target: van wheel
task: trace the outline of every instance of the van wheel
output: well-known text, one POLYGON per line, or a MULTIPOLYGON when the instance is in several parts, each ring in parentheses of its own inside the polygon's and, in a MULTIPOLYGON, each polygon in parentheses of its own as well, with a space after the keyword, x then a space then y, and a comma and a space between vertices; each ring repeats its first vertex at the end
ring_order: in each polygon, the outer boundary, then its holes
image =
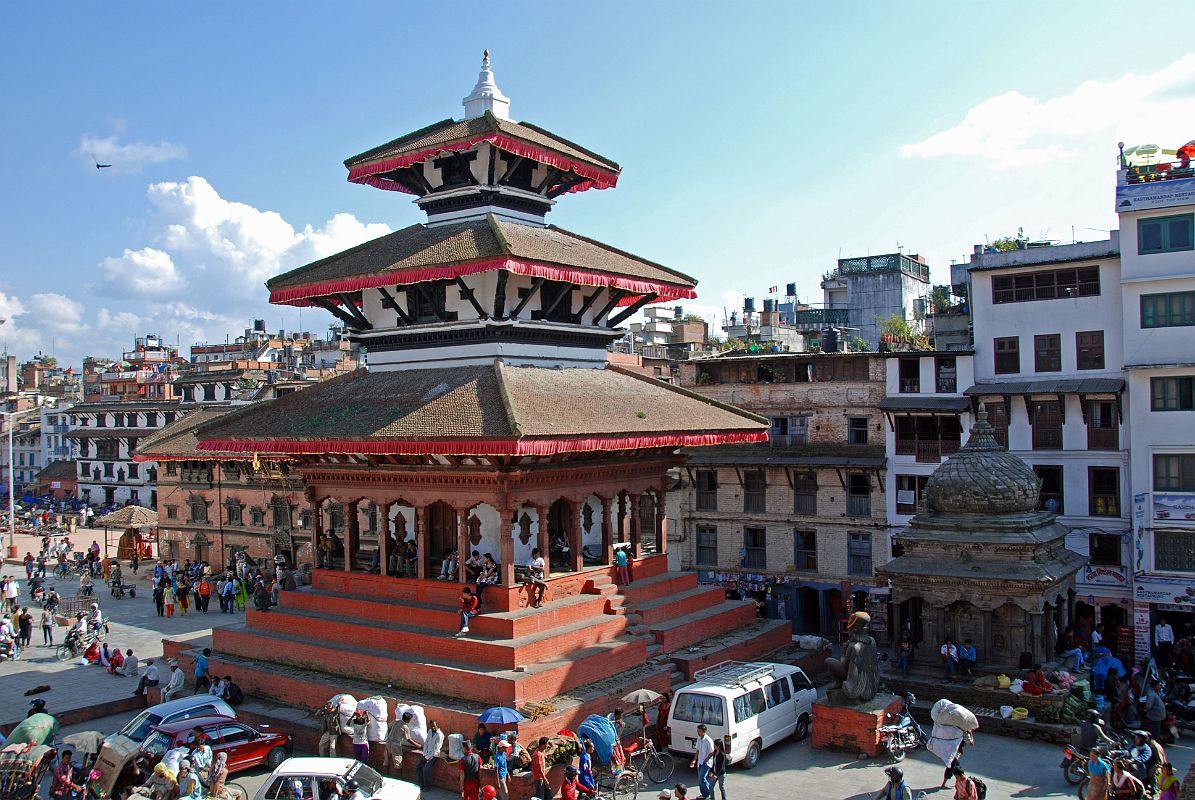
POLYGON ((288 757, 284 747, 279 746, 272 749, 269 753, 266 762, 268 767, 272 770, 276 770, 288 757))
POLYGON ((759 761, 761 753, 761 745, 759 739, 752 742, 749 746, 744 759, 742 763, 745 769, 750 769, 756 766, 759 761))
POLYGON ((802 741, 808 737, 810 732, 810 719, 808 714, 802 714, 797 721, 793 734, 793 738, 798 741, 802 741))

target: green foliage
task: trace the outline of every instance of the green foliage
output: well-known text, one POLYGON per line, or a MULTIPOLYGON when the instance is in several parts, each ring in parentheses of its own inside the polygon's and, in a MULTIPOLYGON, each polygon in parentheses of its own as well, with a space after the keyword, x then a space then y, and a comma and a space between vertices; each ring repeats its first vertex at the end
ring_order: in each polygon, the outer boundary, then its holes
POLYGON ((949 313, 955 307, 955 303, 952 301, 950 291, 944 286, 936 286, 931 293, 930 300, 932 306, 936 314, 944 314, 949 313))
POLYGON ((685 323, 706 323, 705 319, 695 314, 687 314, 675 321, 685 323))
POLYGON ((991 242, 990 246, 1001 252, 1011 251, 1017 249, 1019 240, 1017 237, 1005 236, 997 239, 991 242))
POLYGON ((48 368, 53 368, 57 366, 58 362, 56 358, 48 355, 45 355, 40 358, 40 363, 44 366, 48 368))
POLYGON ((894 314, 886 319, 881 319, 877 318, 881 333, 896 337, 911 337, 917 334, 908 321, 898 314, 894 314))
POLYGON ((848 350, 852 352, 868 352, 871 348, 870 343, 865 339, 856 335, 850 338, 847 344, 848 350))

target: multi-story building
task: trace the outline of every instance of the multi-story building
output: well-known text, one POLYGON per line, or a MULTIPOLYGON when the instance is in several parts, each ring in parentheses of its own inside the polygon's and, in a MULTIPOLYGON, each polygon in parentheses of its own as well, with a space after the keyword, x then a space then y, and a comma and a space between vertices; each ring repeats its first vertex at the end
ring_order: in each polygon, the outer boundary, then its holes
POLYGON ((1180 632, 1195 623, 1195 443, 1195 172, 1180 163, 1150 168, 1126 168, 1117 173, 1116 203, 1121 229, 1121 271, 1117 290, 1122 299, 1123 358, 1129 397, 1125 416, 1132 432, 1129 450, 1135 541, 1130 562, 1135 573, 1135 637, 1139 648, 1149 642, 1152 625, 1164 617, 1180 632))
MULTIPOLYGON (((121 361, 97 373, 99 397, 85 396, 87 402, 140 401, 153 401, 172 400, 176 398, 172 384, 175 373, 185 361, 179 358, 176 348, 165 345, 159 336, 136 337, 134 350, 123 352, 121 361)), ((88 382, 85 374, 85 389, 88 382)))
POLYGON ((974 330, 974 383, 964 395, 985 404, 998 439, 1033 468, 1041 482, 1041 507, 1055 511, 1072 530, 1066 546, 1089 557, 1089 564, 1078 574, 1072 619, 1083 625, 1103 622, 1109 634, 1127 624, 1132 570, 1129 545, 1129 438, 1126 420, 1133 404, 1126 395, 1122 329, 1120 240, 1115 231, 1108 240, 995 252, 978 245, 966 266, 974 330))
POLYGON ((31 487, 44 462, 41 458, 41 425, 35 413, 22 418, 18 418, 13 429, 12 465, 15 495, 19 497, 26 489, 31 487))
POLYGON ((41 463, 46 466, 57 461, 74 461, 76 448, 75 442, 66 435, 70 432, 69 411, 73 405, 73 401, 61 400, 60 401, 42 406, 40 410, 41 440, 41 463))
POLYGON ((698 571, 703 582, 719 584, 764 603, 770 616, 790 619, 797 632, 835 634, 850 605, 876 610, 873 627, 883 631, 884 587, 877 584, 873 569, 891 558, 885 515, 884 415, 879 406, 885 395, 885 358, 875 353, 841 354, 769 354, 692 359, 681 363, 681 385, 703 395, 771 419, 771 437, 767 444, 695 449, 691 454, 670 515, 678 518, 686 544, 682 551, 682 566, 698 571))
MULTIPOLYGON (((923 256, 894 253, 882 255, 839 259, 835 269, 826 274, 821 284, 823 291, 823 307, 793 311, 793 321, 797 328, 820 333, 824 341, 826 331, 836 331, 830 340, 836 342, 856 336, 866 341, 872 350, 877 350, 880 343, 881 323, 895 316, 904 321, 916 332, 923 333, 930 288, 928 264, 923 256)), ((822 350, 839 349, 822 343, 822 350)))
POLYGON ((884 437, 887 466, 885 491, 887 519, 895 536, 922 507, 924 489, 929 477, 944 460, 955 453, 968 436, 972 420, 971 401, 963 391, 974 383, 973 356, 966 351, 894 353, 886 359, 886 395, 879 405, 885 416, 884 437))
MULTIPOLYGON (((294 564, 295 546, 292 536, 309 541, 311 521, 303 499, 302 480, 290 474, 287 461, 260 461, 247 454, 200 453, 195 432, 198 427, 227 413, 231 407, 202 407, 189 412, 186 417, 147 436, 138 446, 136 458, 141 463, 158 464, 157 507, 160 519, 159 538, 162 557, 206 561, 217 571, 233 563, 235 552, 246 552, 259 561, 283 554, 294 564)), ((376 532, 378 521, 376 508, 372 517, 364 503, 362 530, 376 532)))
POLYGON ((157 505, 156 491, 157 467, 153 462, 139 462, 134 459, 136 448, 141 439, 175 421, 193 407, 172 401, 142 402, 85 403, 76 405, 69 410, 71 431, 65 436, 77 442, 77 497, 84 502, 106 506, 122 505, 128 503, 153 507, 157 505))

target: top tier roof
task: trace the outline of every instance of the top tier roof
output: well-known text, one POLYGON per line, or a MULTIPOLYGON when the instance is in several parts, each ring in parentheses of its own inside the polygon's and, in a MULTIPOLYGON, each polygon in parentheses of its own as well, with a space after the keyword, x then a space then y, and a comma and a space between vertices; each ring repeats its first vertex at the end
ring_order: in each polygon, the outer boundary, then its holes
POLYGON ((498 149, 541 162, 585 179, 569 188, 572 193, 591 188, 606 189, 616 185, 620 169, 617 163, 532 124, 501 119, 489 112, 479 117, 457 121, 446 119, 349 158, 344 162, 349 171, 348 181, 390 190, 411 193, 411 189, 386 177, 387 173, 424 162, 442 153, 465 151, 485 141, 498 149))

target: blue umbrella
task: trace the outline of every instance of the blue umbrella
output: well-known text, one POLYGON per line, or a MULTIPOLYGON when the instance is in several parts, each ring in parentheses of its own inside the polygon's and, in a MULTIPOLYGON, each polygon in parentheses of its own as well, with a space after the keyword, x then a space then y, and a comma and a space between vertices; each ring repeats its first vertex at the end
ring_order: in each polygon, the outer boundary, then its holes
POLYGON ((515 724, 525 721, 526 717, 513 708, 501 707, 492 707, 483 712, 478 718, 479 723, 500 725, 515 724))

